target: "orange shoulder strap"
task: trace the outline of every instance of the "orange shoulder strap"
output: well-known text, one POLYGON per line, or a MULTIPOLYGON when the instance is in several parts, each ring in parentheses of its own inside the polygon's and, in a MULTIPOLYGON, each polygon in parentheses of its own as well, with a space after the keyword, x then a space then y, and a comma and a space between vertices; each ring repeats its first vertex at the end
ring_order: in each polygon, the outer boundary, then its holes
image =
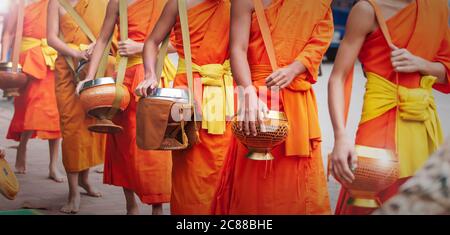
POLYGON ((394 45, 392 41, 392 39, 387 26, 386 21, 380 10, 378 6, 374 1, 375 0, 367 0, 372 6, 374 9, 378 23, 384 37, 388 43, 390 45, 394 45))
POLYGON ((273 44, 273 42, 269 26, 265 15, 264 8, 263 4, 261 0, 253 0, 255 12, 257 17, 257 19, 261 32, 266 49, 270 62, 273 71, 277 70, 278 69, 278 65, 276 60, 276 56, 273 44))

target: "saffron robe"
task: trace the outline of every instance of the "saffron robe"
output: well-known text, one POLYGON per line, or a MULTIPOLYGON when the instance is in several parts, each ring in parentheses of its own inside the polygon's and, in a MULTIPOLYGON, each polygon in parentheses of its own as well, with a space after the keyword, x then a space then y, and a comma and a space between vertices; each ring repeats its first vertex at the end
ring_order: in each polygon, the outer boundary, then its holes
POLYGON ((288 88, 282 90, 280 96, 281 102, 271 104, 272 94, 266 90, 265 79, 273 72, 272 70, 255 13, 252 17, 249 45, 247 55, 252 75, 253 84, 259 91, 259 97, 266 96, 269 109, 276 109, 275 105, 279 106, 280 110, 286 113, 289 123, 289 132, 286 142, 274 148, 271 152, 275 159, 271 161, 256 161, 245 158, 249 150, 234 137, 226 158, 219 185, 213 204, 212 211, 216 214, 330 214, 329 198, 320 145, 321 139, 317 108, 314 92, 311 85, 317 81, 319 67, 323 57, 331 41, 333 33, 333 24, 330 6, 331 1, 326 0, 302 1, 274 0, 265 10, 266 16, 273 40, 277 63, 279 67, 286 66, 297 60, 307 67, 306 72, 295 78, 288 88))
MULTIPOLYGON (((60 55, 56 61, 56 94, 62 133, 62 152, 63 164, 67 172, 78 172, 86 170, 92 167, 103 163, 105 152, 106 135, 98 134, 88 131, 88 126, 95 123, 95 119, 88 116, 85 112, 76 91, 76 84, 73 71, 67 63, 65 57, 60 55)), ((95 36, 99 35, 105 14, 108 0, 79 0, 73 9, 81 16, 95 36)), ((59 27, 60 31, 64 37, 64 41, 68 44, 79 45, 89 45, 91 42, 67 12, 64 16, 60 17, 59 27)), ((109 76, 113 70, 114 60, 110 60, 108 66, 109 76)))
MULTIPOLYGON (((406 48, 413 54, 430 61, 440 62, 447 68, 447 78, 450 79, 450 32, 448 26, 448 9, 446 0, 415 0, 410 4, 395 15, 386 21, 391 36, 394 44, 400 48, 406 48), (426 38, 427 43, 423 43, 426 38)), ((359 55, 359 59, 364 66, 364 71, 377 74, 385 78, 394 83, 396 82, 396 74, 391 63, 391 51, 379 27, 377 30, 367 36, 359 55)), ((394 150, 396 150, 395 130, 396 126, 396 109, 392 109, 386 113, 376 118, 359 125, 356 137, 355 144, 394 150)), ((336 214, 369 214, 373 212, 373 209, 352 206, 347 204, 350 195, 342 188, 336 208, 336 214)), ((409 88, 419 88, 422 75, 419 73, 399 73, 399 85, 409 88)), ((386 201, 397 193, 399 188, 409 177, 405 177, 400 179, 393 185, 378 195, 381 202, 386 201)), ((450 84, 442 85, 436 84, 434 87, 439 90, 446 93, 450 92, 450 84)), ((410 145, 413 151, 420 143, 410 145)), ((348 93, 352 89, 347 89, 348 93)))
POLYGON ((32 77, 21 91, 21 96, 14 98, 14 115, 9 127, 7 138, 19 141, 23 131, 33 131, 32 138, 36 137, 42 139, 57 139, 61 137, 59 120, 59 116, 57 108, 55 92, 54 63, 54 59, 51 66, 47 65, 44 55, 44 50, 50 54, 57 53, 52 49, 50 49, 46 43, 46 25, 48 0, 43 0, 30 4, 25 8, 24 15, 23 33, 24 41, 28 38, 42 42, 31 48, 27 48, 21 52, 19 61, 24 72, 32 77))
MULTIPOLYGON (((210 134, 207 129, 199 128, 199 143, 186 150, 173 152, 172 192, 171 205, 171 214, 211 214, 211 204, 218 182, 220 174, 232 135, 230 126, 227 122, 224 134, 210 134)), ((188 10, 188 16, 192 55, 192 62, 199 66, 214 64, 222 64, 229 59, 229 38, 230 4, 229 0, 206 0, 193 7, 188 10)), ((174 28, 174 34, 172 37, 172 43, 177 50, 180 57, 184 59, 183 43, 179 18, 174 28)), ((202 83, 202 75, 198 72, 194 72, 194 95, 197 104, 202 104, 203 96, 203 92, 206 85, 202 83)), ((178 73, 174 81, 174 88, 187 87, 187 79, 185 73, 178 73)))
MULTIPOLYGON (((134 97, 125 111, 117 113, 113 122, 123 127, 123 132, 115 134, 109 134, 107 138, 104 177, 104 183, 123 187, 133 191, 138 195, 142 202, 149 204, 153 204, 169 202, 171 191, 171 171, 172 167, 170 151, 145 151, 138 148, 136 144, 136 123, 137 97, 132 95, 134 97)), ((155 25, 161 13, 166 1, 154 0, 138 0, 128 6, 128 33, 129 39, 143 43, 155 25)), ((129 65, 125 73, 124 84, 133 95, 138 84, 144 80, 144 67, 142 62, 135 64, 131 64, 129 59, 129 65)))

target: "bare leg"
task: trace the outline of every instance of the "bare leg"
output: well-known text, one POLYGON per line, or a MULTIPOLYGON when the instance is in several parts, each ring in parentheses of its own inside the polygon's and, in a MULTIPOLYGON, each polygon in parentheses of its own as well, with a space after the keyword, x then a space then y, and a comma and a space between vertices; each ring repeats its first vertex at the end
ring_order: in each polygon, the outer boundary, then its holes
POLYGON ((31 137, 33 133, 32 131, 26 131, 21 134, 20 141, 17 151, 15 169, 16 167, 16 173, 19 174, 25 174, 26 172, 26 157, 27 145, 28 141, 31 137))
POLYGON ((162 204, 153 204, 152 207, 152 215, 163 215, 163 208, 162 204))
POLYGON ((102 197, 102 196, 101 192, 94 187, 93 187, 89 181, 89 169, 80 172, 80 177, 78 183, 79 186, 83 188, 86 192, 88 196, 95 197, 102 197))
POLYGON ((123 188, 124 193, 126 201, 127 216, 128 215, 139 215, 139 211, 138 206, 135 199, 135 193, 132 191, 125 188, 123 188))
POLYGON ((67 204, 62 207, 60 211, 64 213, 71 214, 75 214, 79 212, 80 206, 80 202, 81 198, 80 197, 80 193, 78 187, 78 183, 79 173, 69 173, 68 171, 67 176, 69 188, 69 195, 67 204))
POLYGON ((60 183, 64 182, 64 179, 62 175, 59 171, 57 166, 58 158, 60 139, 52 139, 54 140, 49 140, 50 164, 49 162, 49 178, 55 181, 56 182, 60 183))

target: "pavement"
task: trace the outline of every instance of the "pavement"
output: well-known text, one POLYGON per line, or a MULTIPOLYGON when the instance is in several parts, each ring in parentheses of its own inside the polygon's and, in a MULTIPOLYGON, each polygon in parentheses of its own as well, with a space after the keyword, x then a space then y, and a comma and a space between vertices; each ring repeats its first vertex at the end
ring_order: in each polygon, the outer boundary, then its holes
MULTIPOLYGON (((67 196, 68 186, 64 183, 56 183, 48 179, 48 145, 46 141, 38 140, 30 140, 28 148, 28 156, 27 175, 17 175, 20 182, 21 190, 15 201, 10 201, 0 196, 0 211, 5 210, 15 210, 23 208, 33 208, 44 214, 60 214, 59 210, 65 203, 67 196)), ((96 214, 107 215, 120 215, 126 213, 124 196, 121 188, 102 184, 102 174, 91 172, 91 180, 103 193, 103 198, 93 198, 83 195, 81 201, 81 210, 79 214, 84 215, 92 215, 96 214)), ((332 64, 323 64, 323 75, 314 87, 316 93, 319 110, 319 115, 323 136, 323 147, 324 165, 326 162, 326 157, 332 149, 333 143, 333 133, 331 123, 328 112, 327 97, 327 83, 332 68, 332 64)), ((12 102, 0 98, 0 146, 7 147, 7 159, 12 167, 15 163, 15 149, 11 148, 17 145, 16 142, 5 139, 6 133, 13 114, 13 107, 12 102)), ((350 108, 348 132, 354 134, 358 123, 361 111, 365 80, 363 78, 360 66, 356 66, 352 103, 350 108)), ((445 136, 450 136, 450 97, 442 94, 436 93, 436 101, 442 122, 445 136)), ((337 200, 339 189, 339 185, 332 179, 329 180, 329 188, 331 204, 334 209, 337 200)), ((151 214, 151 210, 149 206, 140 204, 141 214, 151 214)), ((164 208, 165 214, 169 214, 169 205, 165 203, 164 208)), ((62 173, 64 171, 60 159, 59 167, 62 173)))

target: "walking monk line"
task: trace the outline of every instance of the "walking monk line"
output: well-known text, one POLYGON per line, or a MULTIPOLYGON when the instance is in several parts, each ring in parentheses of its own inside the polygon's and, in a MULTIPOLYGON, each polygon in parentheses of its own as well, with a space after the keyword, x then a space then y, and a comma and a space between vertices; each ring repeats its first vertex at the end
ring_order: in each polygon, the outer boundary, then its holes
MULTIPOLYGON (((234 111, 233 83, 229 61, 229 36, 230 4, 229 0, 186 0, 187 8, 189 33, 191 45, 194 79, 194 95, 196 103, 199 107, 197 111, 202 117, 202 127, 199 131, 199 142, 190 148, 185 150, 173 152, 173 160, 171 210, 171 214, 210 214, 212 201, 231 138, 231 130, 226 118, 232 116, 234 111)), ((146 78, 138 87, 137 92, 146 95, 148 88, 154 89, 158 86, 159 78, 155 77, 158 46, 173 28, 172 42, 179 55, 178 71, 173 86, 177 88, 187 88, 188 83, 187 79, 185 59, 180 18, 178 16, 178 5, 176 0, 169 1, 152 33, 146 42, 144 55, 146 78)))
MULTIPOLYGON (((356 163, 355 144, 390 150, 397 153, 400 166, 400 179, 393 185, 377 195, 382 203, 397 193, 399 187, 422 167, 428 158, 443 141, 441 128, 432 92, 432 87, 444 92, 450 92, 450 30, 448 26, 448 7, 446 0, 365 0, 357 3, 350 14, 345 37, 341 44, 329 83, 329 103, 335 138, 335 145, 331 155, 332 173, 344 185, 353 182, 354 176, 349 165, 356 163), (352 70, 357 56, 364 66, 367 82, 362 115, 355 141, 351 140, 345 130, 345 120, 350 100, 352 70)), ((370 214, 374 209, 347 205, 349 195, 344 187, 341 191, 335 214, 370 214)))
MULTIPOLYGON (((65 213, 77 213, 80 208, 80 194, 78 186, 80 186, 86 190, 88 195, 94 197, 100 197, 101 193, 97 189, 93 187, 89 181, 89 172, 90 168, 103 163, 105 151, 105 136, 88 131, 88 126, 95 123, 94 119, 87 116, 84 111, 81 103, 76 93, 76 87, 75 74, 68 61, 72 61, 73 65, 77 65, 80 60, 88 60, 95 44, 80 27, 80 25, 66 11, 60 3, 60 0, 50 0, 48 8, 47 36, 49 44, 58 51, 58 57, 56 61, 56 95, 59 113, 63 139, 62 144, 63 163, 67 174, 69 186, 69 195, 67 204, 60 210, 65 213), (62 34, 62 38, 58 37, 62 34)), ((106 12, 107 0, 62 0, 68 2, 85 23, 94 36, 99 36, 101 25, 106 12)), ((109 61, 107 74, 111 74, 114 66, 115 60, 111 57, 109 61)))
MULTIPOLYGON (((123 127, 123 132, 116 134, 109 134, 107 138, 104 177, 104 183, 122 187, 126 198, 127 214, 139 214, 138 206, 135 200, 135 194, 146 204, 152 205, 152 213, 155 215, 163 213, 162 204, 170 201, 171 174, 172 164, 170 151, 145 151, 138 148, 136 144, 136 122, 137 96, 134 96, 125 112, 118 113, 113 121, 123 127)), ((128 57, 128 63, 123 84, 127 87, 132 95, 138 84, 144 80, 144 68, 142 58, 142 53, 146 36, 150 33, 161 13, 166 1, 156 0, 126 0, 128 15, 128 39, 119 43, 119 56, 128 57)), ((115 25, 119 25, 119 0, 110 0, 108 5, 107 12, 100 36, 95 47, 86 81, 94 79, 104 50, 111 36, 113 36, 115 25)))
POLYGON ((315 94, 311 86, 317 81, 319 68, 324 54, 330 45, 333 34, 333 23, 329 0, 317 0, 313 1, 267 0, 261 1, 265 9, 261 14, 267 18, 269 35, 272 39, 276 60, 270 61, 255 12, 254 1, 248 0, 233 0, 231 6, 231 24, 230 47, 232 71, 237 85, 243 87, 241 96, 245 98, 244 108, 240 111, 243 118, 243 128, 247 135, 255 135, 258 123, 266 108, 285 112, 289 122, 289 132, 286 142, 274 148, 270 153, 276 158, 272 161, 255 161, 246 158, 248 151, 246 147, 233 138, 227 155, 212 209, 214 214, 330 214, 329 199, 321 152, 321 138, 315 94), (272 71, 271 61, 281 69, 272 71), (276 101, 272 103, 272 96, 282 97, 276 101), (265 96, 270 103, 262 103, 265 96))
MULTIPOLYGON (((14 115, 9 127, 7 138, 20 142, 17 151, 15 169, 18 174, 26 174, 27 144, 30 138, 37 138, 49 141, 50 162, 49 167, 49 178, 57 182, 64 182, 63 177, 58 169, 58 154, 61 134, 55 94, 55 79, 54 75, 55 63, 57 52, 47 44, 46 25, 48 0, 37 0, 35 1, 27 1, 24 11, 23 36, 19 62, 22 66, 22 70, 31 78, 28 82, 25 88, 20 91, 21 95, 14 98, 14 115)), ((2 49, 1 62, 6 62, 9 49, 13 41, 17 23, 18 7, 17 0, 10 5, 10 11, 9 11, 2 40, 2 49)))

